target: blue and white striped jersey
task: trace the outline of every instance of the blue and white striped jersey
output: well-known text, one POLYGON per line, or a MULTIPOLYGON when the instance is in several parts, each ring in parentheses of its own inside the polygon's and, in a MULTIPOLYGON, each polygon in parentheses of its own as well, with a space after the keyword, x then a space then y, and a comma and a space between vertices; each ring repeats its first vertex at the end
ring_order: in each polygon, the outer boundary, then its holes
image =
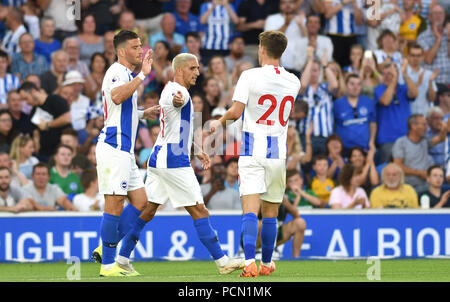
POLYGON ((176 82, 169 81, 162 91, 159 103, 161 107, 160 120, 160 125, 161 129, 154 146, 148 161, 148 167, 159 168, 173 168, 190 167, 190 152, 193 140, 194 116, 193 104, 188 91, 185 87, 176 82), (182 92, 185 102, 182 107, 173 107, 173 97, 178 91, 182 92))
POLYGON ((7 73, 5 77, 4 78, 0 78, 0 104, 6 104, 7 102, 7 97, 8 91, 9 91, 13 89, 17 89, 20 87, 20 83, 19 78, 12 74, 7 73))
POLYGON ((120 63, 116 62, 110 66, 105 75, 102 86, 102 92, 105 118, 104 127, 100 133, 98 141, 106 143, 115 148, 130 153, 134 153, 135 145, 137 134, 139 118, 137 108, 137 91, 125 101, 117 106, 111 99, 111 91, 115 88, 125 84, 133 79, 132 71, 120 63))
POLYGON ((318 136, 327 137, 333 133, 334 118, 333 111, 333 105, 332 96, 328 89, 328 83, 320 83, 315 92, 311 86, 307 87, 304 94, 298 97, 308 103, 309 109, 307 118, 300 121, 299 127, 299 131, 301 134, 305 134, 312 120, 313 124, 313 136, 318 136))
MULTIPOLYGON (((231 23, 231 19, 226 9, 223 5, 217 5, 207 20, 205 27, 205 35, 203 39, 203 48, 210 50, 228 50, 228 45, 230 37, 233 35, 233 28, 231 23)), ((201 4, 200 12, 200 16, 204 14, 208 10, 212 4, 211 2, 201 4)), ((230 6, 234 11, 236 11, 232 3, 230 6)))
MULTIPOLYGON (((325 31, 328 34, 342 35, 347 36, 356 34, 354 16, 354 12, 353 5, 350 3, 344 5, 340 11, 329 19, 326 20, 326 24, 325 31)), ((342 2, 342 0, 329 0, 332 2, 332 6, 335 6, 342 2)))

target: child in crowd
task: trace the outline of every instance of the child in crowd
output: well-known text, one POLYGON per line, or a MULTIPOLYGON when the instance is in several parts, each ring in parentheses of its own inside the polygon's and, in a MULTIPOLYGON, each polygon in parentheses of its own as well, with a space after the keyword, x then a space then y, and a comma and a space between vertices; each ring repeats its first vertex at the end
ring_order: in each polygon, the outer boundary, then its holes
POLYGON ((98 181, 97 174, 95 169, 88 169, 83 172, 81 179, 81 183, 86 192, 78 194, 74 197, 73 202, 74 206, 78 208, 80 212, 97 211, 104 211, 104 199, 103 195, 98 193, 98 181))
POLYGON ((301 174, 298 170, 288 170, 286 174, 286 194, 285 194, 288 199, 294 206, 299 207, 309 208, 316 207, 322 207, 323 203, 311 189, 304 190, 304 183, 303 178, 301 174))
POLYGON ((328 203, 331 192, 331 190, 336 186, 333 180, 327 176, 329 165, 327 156, 323 155, 319 155, 313 158, 313 164, 312 168, 316 176, 312 179, 311 186, 312 191, 316 194, 326 207, 328 207, 328 203))

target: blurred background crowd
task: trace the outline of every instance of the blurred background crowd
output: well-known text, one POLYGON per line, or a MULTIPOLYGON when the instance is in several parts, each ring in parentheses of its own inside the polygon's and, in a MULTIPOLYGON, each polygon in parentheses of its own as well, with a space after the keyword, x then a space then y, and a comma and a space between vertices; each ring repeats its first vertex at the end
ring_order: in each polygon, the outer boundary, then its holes
MULTIPOLYGON (((59 210, 102 211, 104 202, 98 192, 95 149, 97 137, 103 126, 102 81, 106 70, 116 59, 113 44, 114 34, 124 29, 138 33, 145 50, 154 49, 153 69, 138 90, 140 106, 146 108, 157 104, 164 85, 173 79, 172 58, 181 51, 197 55, 202 73, 190 91, 195 112, 202 117, 202 125, 223 115, 232 102, 233 89, 243 71, 258 66, 258 34, 265 30, 281 30, 288 38, 287 48, 281 59, 282 66, 301 78, 302 87, 290 115, 287 146, 287 189, 280 216, 287 211, 297 218, 299 208, 428 208, 450 207, 448 185, 450 181, 449 150, 450 82, 450 2, 445 0, 384 0, 378 1, 348 0, 89 0, 1 0, 0 22, 0 210, 13 212, 59 210), (28 88, 18 91, 24 81, 28 88)), ((192 163, 200 183, 206 206, 210 209, 240 209, 238 163, 241 141, 238 121, 225 132, 222 156, 211 153, 213 167, 205 172, 193 156, 192 163)), ((159 119, 140 121, 135 154, 144 179, 147 160, 160 130, 159 119)), ((199 135, 208 140, 207 126, 199 135)))

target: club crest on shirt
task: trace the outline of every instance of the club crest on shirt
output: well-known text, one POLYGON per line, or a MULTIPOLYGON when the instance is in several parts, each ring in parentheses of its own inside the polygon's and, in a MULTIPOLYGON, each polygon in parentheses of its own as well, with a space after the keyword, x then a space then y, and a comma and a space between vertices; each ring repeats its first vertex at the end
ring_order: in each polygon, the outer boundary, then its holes
POLYGON ((127 188, 127 181, 123 180, 125 181, 122 181, 120 186, 121 186, 122 189, 126 190, 127 188))
POLYGON ((363 115, 361 116, 367 115, 368 111, 369 110, 365 107, 361 107, 359 110, 360 115, 363 115))
POLYGON ((78 187, 77 183, 73 182, 71 182, 69 186, 72 191, 76 191, 78 188, 78 187))

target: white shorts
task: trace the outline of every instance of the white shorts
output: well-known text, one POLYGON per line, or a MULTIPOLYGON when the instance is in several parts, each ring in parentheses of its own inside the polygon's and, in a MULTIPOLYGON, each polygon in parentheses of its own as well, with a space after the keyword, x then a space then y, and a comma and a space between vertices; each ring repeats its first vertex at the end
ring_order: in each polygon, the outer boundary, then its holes
POLYGON ((96 148, 97 171, 99 191, 100 194, 115 195, 127 195, 127 192, 136 190, 144 187, 144 183, 138 168, 134 154, 132 154, 114 148, 108 144, 102 142, 98 142, 96 148))
POLYGON ((240 156, 238 163, 239 178, 240 182, 239 186, 240 196, 256 194, 260 194, 260 199, 274 203, 281 203, 285 192, 286 182, 286 161, 283 159, 271 159, 248 156, 240 156))
POLYGON ((148 201, 159 204, 163 204, 169 199, 174 208, 196 205, 196 203, 203 204, 203 198, 199 184, 192 167, 172 168, 159 168, 147 167, 147 177, 145 183, 145 185, 148 201))

